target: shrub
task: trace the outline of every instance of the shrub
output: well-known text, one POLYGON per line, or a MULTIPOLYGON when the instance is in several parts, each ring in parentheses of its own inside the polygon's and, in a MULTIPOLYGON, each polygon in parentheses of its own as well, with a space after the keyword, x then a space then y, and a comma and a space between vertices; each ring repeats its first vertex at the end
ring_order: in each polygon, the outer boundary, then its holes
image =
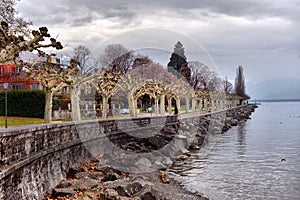
MULTIPOLYGON (((42 118, 44 117, 45 97, 45 92, 40 90, 26 91, 16 91, 12 90, 14 91, 7 91, 8 107, 8 116, 34 117, 42 118)), ((0 95, 0 115, 5 115, 5 92, 1 90, 0 95)))

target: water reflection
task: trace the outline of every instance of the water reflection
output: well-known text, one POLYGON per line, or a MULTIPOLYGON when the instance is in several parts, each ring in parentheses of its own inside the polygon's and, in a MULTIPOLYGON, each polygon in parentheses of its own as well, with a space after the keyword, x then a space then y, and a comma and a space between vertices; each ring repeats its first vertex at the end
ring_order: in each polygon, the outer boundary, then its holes
POLYGON ((242 122, 238 125, 237 130, 237 153, 239 156, 239 158, 243 158, 246 152, 246 136, 247 132, 246 131, 246 123, 244 122, 242 122))

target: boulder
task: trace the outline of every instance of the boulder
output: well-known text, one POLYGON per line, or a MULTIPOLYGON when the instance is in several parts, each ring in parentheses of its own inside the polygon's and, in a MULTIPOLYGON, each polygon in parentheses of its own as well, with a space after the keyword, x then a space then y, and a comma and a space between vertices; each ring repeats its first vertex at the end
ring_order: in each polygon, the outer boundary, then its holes
POLYGON ((162 137, 156 136, 154 137, 147 138, 146 143, 148 145, 152 147, 156 150, 160 149, 161 148, 165 145, 165 141, 162 137))
POLYGON ((180 161, 186 160, 188 157, 187 155, 183 154, 178 156, 177 155, 177 160, 180 161))
POLYGON ((88 178, 84 178, 79 180, 73 181, 72 187, 76 190, 90 190, 96 188, 100 186, 100 183, 97 183, 99 182, 93 179, 88 178))
POLYGON ((56 197, 54 198, 60 197, 64 197, 70 195, 72 196, 74 193, 74 189, 70 187, 68 188, 54 188, 52 191, 52 197, 56 197))
POLYGON ((87 177, 88 177, 91 175, 87 172, 78 172, 80 173, 76 173, 74 176, 74 178, 79 179, 87 177))
POLYGON ((60 182, 56 187, 57 188, 67 188, 72 186, 72 182, 67 180, 64 180, 60 182))
POLYGON ((115 173, 107 173, 109 174, 105 174, 103 179, 101 180, 104 182, 110 181, 114 181, 118 179, 119 175, 115 173))
POLYGON ((127 196, 129 197, 138 192, 142 190, 143 188, 141 184, 142 183, 137 182, 134 182, 130 183, 126 183, 122 185, 117 186, 115 189, 118 193, 119 195, 123 196, 127 196))
POLYGON ((141 200, 154 200, 159 199, 157 194, 155 194, 155 190, 152 189, 152 187, 146 184, 145 186, 144 184, 143 190, 142 190, 134 195, 134 197, 140 197, 141 200))
POLYGON ((100 193, 100 199, 103 200, 119 200, 120 198, 118 194, 118 192, 113 189, 108 189, 107 188, 103 189, 100 193))
POLYGON ((80 172, 84 172, 84 169, 78 166, 77 167, 73 167, 69 169, 68 173, 66 175, 67 178, 76 178, 75 175, 80 172))

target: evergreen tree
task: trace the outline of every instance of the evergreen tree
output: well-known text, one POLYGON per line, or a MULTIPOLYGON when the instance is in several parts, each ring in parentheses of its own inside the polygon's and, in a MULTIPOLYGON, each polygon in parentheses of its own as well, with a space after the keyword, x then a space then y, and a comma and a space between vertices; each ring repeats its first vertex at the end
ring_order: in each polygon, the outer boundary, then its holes
POLYGON ((180 72, 181 70, 181 74, 184 78, 185 76, 185 78, 190 85, 191 83, 191 69, 189 67, 187 62, 185 63, 181 66, 180 72))
POLYGON ((191 72, 190 68, 188 66, 187 60, 185 55, 184 53, 184 49, 182 43, 179 41, 178 41, 174 48, 174 51, 171 56, 170 60, 168 64, 168 71, 172 73, 178 77, 183 76, 189 82, 190 82, 191 72))
POLYGON ((235 84, 235 94, 239 96, 244 97, 246 96, 245 91, 245 83, 243 71, 243 67, 241 66, 242 65, 238 66, 236 73, 235 84))

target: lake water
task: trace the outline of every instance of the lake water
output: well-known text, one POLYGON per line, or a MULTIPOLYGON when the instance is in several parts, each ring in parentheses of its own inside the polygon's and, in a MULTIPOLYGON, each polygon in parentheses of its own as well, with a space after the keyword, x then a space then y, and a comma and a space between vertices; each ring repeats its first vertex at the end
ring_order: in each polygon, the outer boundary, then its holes
POLYGON ((213 200, 234 199, 300 199, 300 102, 275 102, 273 103, 262 103, 251 116, 252 119, 242 123, 226 132, 218 138, 218 143, 208 155, 204 156, 199 152, 195 152, 190 159, 171 170, 172 176, 181 181, 185 188, 192 191, 196 191, 213 200))

